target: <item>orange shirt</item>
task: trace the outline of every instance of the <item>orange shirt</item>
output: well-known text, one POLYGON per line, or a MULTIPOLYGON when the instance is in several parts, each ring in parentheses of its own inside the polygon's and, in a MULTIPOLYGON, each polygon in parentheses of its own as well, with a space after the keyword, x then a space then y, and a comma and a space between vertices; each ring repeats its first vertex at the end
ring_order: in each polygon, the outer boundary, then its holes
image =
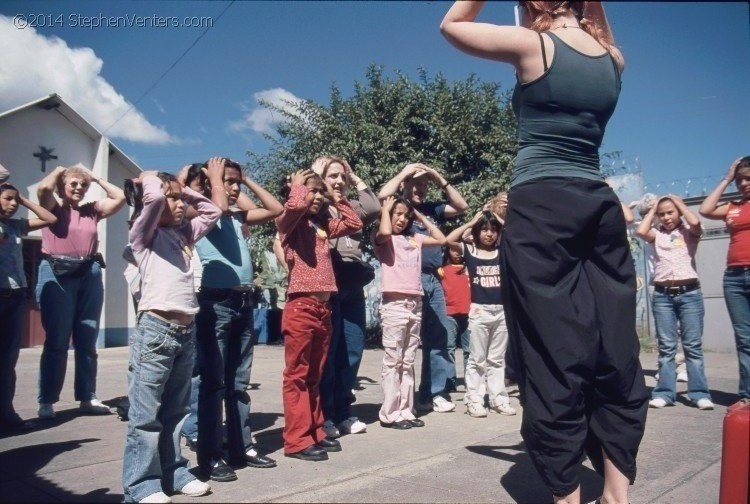
POLYGON ((727 258, 727 266, 750 266, 750 202, 729 202, 727 214, 724 220, 730 235, 730 240, 727 258))
POLYGON ((441 267, 442 277, 441 281, 445 295, 446 307, 446 311, 448 315, 469 314, 471 300, 470 289, 470 283, 468 273, 466 269, 463 265, 456 265, 451 264, 441 267))

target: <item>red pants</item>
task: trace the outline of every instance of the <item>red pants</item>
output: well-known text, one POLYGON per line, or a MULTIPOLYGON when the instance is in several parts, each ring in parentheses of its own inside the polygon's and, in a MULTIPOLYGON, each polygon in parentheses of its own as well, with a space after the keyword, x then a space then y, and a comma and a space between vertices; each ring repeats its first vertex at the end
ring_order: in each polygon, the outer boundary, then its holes
POLYGON ((284 340, 285 364, 282 389, 285 423, 283 433, 285 453, 294 453, 305 449, 326 437, 322 427, 324 421, 319 393, 319 385, 329 345, 332 330, 330 305, 311 296, 301 295, 294 295, 285 304, 282 319, 282 332, 284 340))

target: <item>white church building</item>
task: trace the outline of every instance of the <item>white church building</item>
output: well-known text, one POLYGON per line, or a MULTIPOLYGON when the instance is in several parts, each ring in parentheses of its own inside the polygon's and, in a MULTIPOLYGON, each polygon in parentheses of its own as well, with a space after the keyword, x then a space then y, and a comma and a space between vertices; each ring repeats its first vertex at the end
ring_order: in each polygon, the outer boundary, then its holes
MULTIPOLYGON (((59 96, 53 94, 0 113, 0 163, 10 171, 10 182, 33 201, 37 201, 36 191, 38 182, 57 166, 69 166, 80 162, 99 176, 122 188, 124 179, 138 176, 142 169, 59 96)), ((128 234, 127 220, 129 213, 128 207, 99 223, 99 251, 103 254, 107 266, 103 273, 105 297, 97 346, 104 347, 127 345, 129 327, 134 326, 134 317, 127 287, 123 274, 126 265, 122 257, 128 234)), ((27 280, 32 292, 37 280, 37 269, 41 256, 41 232, 35 231, 24 242, 24 258, 27 280)), ((26 328, 23 336, 22 348, 44 344, 44 334, 36 302, 29 303, 26 328)), ((94 183, 86 198, 90 201, 105 197, 104 191, 94 183)))

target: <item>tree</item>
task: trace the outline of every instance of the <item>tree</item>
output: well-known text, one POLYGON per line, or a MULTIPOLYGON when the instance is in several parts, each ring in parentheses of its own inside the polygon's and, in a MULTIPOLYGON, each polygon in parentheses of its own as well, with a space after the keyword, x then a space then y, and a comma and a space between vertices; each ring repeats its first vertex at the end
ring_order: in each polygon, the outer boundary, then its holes
MULTIPOLYGON (((440 73, 431 78, 424 69, 419 69, 419 79, 414 82, 397 70, 393 76, 384 75, 382 67, 372 65, 367 69, 364 82, 355 81, 353 96, 343 97, 337 85, 331 85, 329 105, 306 101, 284 107, 261 103, 282 118, 275 126, 275 135, 265 135, 271 146, 265 154, 249 153, 249 166, 253 176, 268 187, 278 187, 284 176, 299 167, 309 166, 316 157, 327 154, 345 158, 361 178, 376 191, 409 162, 422 162, 439 170, 463 195, 470 206, 470 212, 478 211, 484 203, 498 192, 506 189, 517 147, 517 124, 511 109, 509 92, 503 92, 499 83, 481 81, 473 75, 452 84, 440 73)), ((256 246, 267 250, 273 231, 269 228, 262 231, 256 246)))

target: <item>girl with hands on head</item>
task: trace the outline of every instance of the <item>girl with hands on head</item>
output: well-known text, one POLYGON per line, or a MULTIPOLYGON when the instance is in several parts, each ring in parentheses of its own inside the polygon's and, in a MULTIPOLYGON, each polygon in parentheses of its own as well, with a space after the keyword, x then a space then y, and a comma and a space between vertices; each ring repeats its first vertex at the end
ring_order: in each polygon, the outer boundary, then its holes
POLYGON ((327 460, 327 452, 341 451, 341 444, 329 436, 323 428, 324 421, 319 386, 332 332, 330 297, 338 291, 334 275, 329 240, 347 236, 361 230, 362 222, 343 193, 339 194, 332 188, 327 188, 324 180, 310 169, 301 169, 292 174, 290 193, 280 216, 275 220, 289 273, 289 284, 282 319, 282 332, 284 339, 285 366, 282 386, 285 424, 283 433, 285 456, 308 461, 327 460), (330 192, 338 218, 326 212, 327 200, 326 192, 330 192))
POLYGON ((730 241, 727 256, 727 265, 723 279, 724 297, 733 327, 739 362, 739 383, 738 392, 740 399, 750 399, 750 293, 750 233, 750 156, 744 156, 732 162, 726 175, 700 206, 699 211, 702 216, 715 220, 724 220, 730 236, 730 241), (721 203, 721 196, 733 180, 740 195, 740 199, 721 203))
POLYGON ((702 348, 703 322, 705 310, 698 274, 695 268, 695 256, 702 231, 700 220, 685 204, 680 196, 668 195, 657 199, 636 229, 636 235, 654 246, 654 271, 652 276, 654 291, 652 303, 659 351, 658 381, 649 404, 653 409, 675 404, 677 374, 675 362, 678 346, 678 338, 682 342, 688 378, 688 396, 695 406, 702 410, 712 410, 714 406, 711 400, 704 367, 704 358, 702 348), (653 226, 655 216, 658 224, 653 226))
POLYGON ((498 243, 503 221, 486 206, 484 210, 480 211, 467 223, 451 232, 446 239, 451 250, 462 253, 471 284, 471 304, 469 313, 470 348, 468 365, 465 371, 466 393, 464 399, 467 414, 473 417, 486 417, 485 392, 489 394, 489 410, 504 415, 516 415, 516 410, 511 405, 505 386, 505 356, 508 340, 508 335, 501 293, 500 261, 498 243), (462 238, 468 229, 471 233, 471 243, 467 243, 462 238))
MULTIPOLYGON (((442 285, 437 273, 443 262, 441 250, 425 246, 422 250, 421 269, 423 293, 423 315, 421 323, 421 335, 422 359, 426 364, 421 367, 418 409, 446 413, 454 411, 456 406, 450 399, 448 390, 452 383, 452 366, 448 345, 449 322, 442 285)), ((434 169, 421 163, 412 163, 407 165, 395 176, 384 185, 378 194, 381 199, 400 193, 420 215, 424 215, 426 219, 417 219, 414 223, 412 231, 419 234, 430 235, 428 227, 422 223, 429 221, 439 226, 444 225, 448 219, 463 214, 469 207, 459 192, 443 177, 434 169), (443 197, 436 201, 427 201, 430 181, 435 182, 443 193, 443 197)))
POLYGON ((380 222, 372 237, 375 255, 381 262, 381 282, 382 300, 380 311, 384 352, 382 372, 382 382, 384 400, 379 412, 380 425, 384 427, 403 430, 424 426, 424 422, 415 416, 414 397, 414 364, 420 340, 423 289, 421 280, 422 260, 421 248, 445 245, 445 236, 431 221, 415 210, 408 201, 400 197, 388 196, 383 203, 380 222), (413 233, 412 220, 420 221, 427 229, 429 234, 413 233))
POLYGON ((199 309, 194 287, 193 268, 191 262, 193 244, 207 234, 221 217, 221 211, 209 199, 181 184, 174 175, 156 171, 145 171, 138 178, 143 192, 133 194, 134 217, 129 234, 132 252, 140 277, 140 295, 136 328, 131 338, 128 374, 128 396, 130 403, 127 434, 123 459, 122 484, 127 501, 165 502, 168 498, 165 493, 179 493, 191 496, 205 495, 211 488, 188 471, 188 460, 181 455, 179 431, 185 420, 190 404, 191 377, 194 363, 194 318, 199 309), (187 205, 196 207, 197 216, 189 220, 184 217, 187 205))

